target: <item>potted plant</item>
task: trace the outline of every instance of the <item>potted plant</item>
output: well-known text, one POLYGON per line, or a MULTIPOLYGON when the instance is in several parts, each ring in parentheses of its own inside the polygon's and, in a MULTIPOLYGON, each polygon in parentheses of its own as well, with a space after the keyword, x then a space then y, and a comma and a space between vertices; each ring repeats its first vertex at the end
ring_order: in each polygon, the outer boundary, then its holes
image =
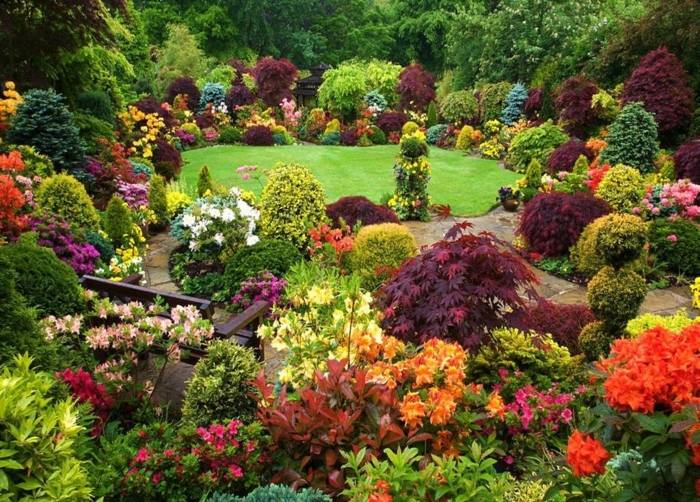
POLYGON ((499 189, 498 198, 502 206, 506 211, 513 212, 517 211, 520 204, 519 193, 511 187, 508 186, 504 186, 499 189))

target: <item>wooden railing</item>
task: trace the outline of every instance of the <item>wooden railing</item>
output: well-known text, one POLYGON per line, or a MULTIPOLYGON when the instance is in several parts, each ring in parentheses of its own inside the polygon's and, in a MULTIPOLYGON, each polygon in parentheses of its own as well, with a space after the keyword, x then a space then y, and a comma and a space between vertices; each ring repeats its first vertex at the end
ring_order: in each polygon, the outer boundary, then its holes
MULTIPOLYGON (((140 286, 141 275, 137 274, 118 282, 87 275, 81 278, 81 283, 84 288, 94 291, 100 295, 108 297, 112 300, 122 302, 137 301, 147 304, 155 303, 158 298, 171 308, 180 305, 195 305, 201 313, 202 317, 213 322, 214 307, 211 301, 190 296, 167 292, 140 286)), ((233 340, 243 346, 254 349, 259 358, 263 358, 259 339, 257 335, 257 328, 263 321, 269 309, 269 304, 263 300, 255 303, 239 314, 232 314, 225 322, 214 322, 215 334, 216 338, 233 340)), ((206 355, 206 349, 184 347, 190 355, 189 359, 193 362, 206 355)))

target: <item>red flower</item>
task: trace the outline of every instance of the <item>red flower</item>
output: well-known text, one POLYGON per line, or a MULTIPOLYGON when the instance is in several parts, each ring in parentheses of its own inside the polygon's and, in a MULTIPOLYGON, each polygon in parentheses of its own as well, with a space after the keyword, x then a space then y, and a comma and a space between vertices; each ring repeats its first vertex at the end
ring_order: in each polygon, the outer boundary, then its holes
POLYGON ((593 474, 603 474, 605 471, 605 464, 610 459, 610 455, 601 442, 574 429, 574 433, 570 436, 567 447, 567 461, 572 468, 573 474, 578 477, 587 476, 593 474))

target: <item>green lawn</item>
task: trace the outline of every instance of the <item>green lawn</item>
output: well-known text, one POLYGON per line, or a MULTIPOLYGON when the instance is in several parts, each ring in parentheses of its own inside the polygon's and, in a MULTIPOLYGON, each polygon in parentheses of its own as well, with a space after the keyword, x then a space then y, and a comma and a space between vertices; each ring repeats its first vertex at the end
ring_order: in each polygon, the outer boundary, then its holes
MULTIPOLYGON (((195 187, 200 166, 207 165, 216 181, 227 186, 238 186, 259 193, 261 186, 254 180, 242 181, 235 169, 242 165, 256 165, 260 171, 273 166, 278 162, 295 162, 308 166, 323 185, 329 203, 347 195, 363 195, 378 203, 383 195, 393 192, 394 184, 392 167, 398 151, 398 145, 359 147, 294 145, 279 147, 217 146, 188 151, 183 154, 186 163, 181 178, 187 187, 195 187)), ((518 175, 502 168, 494 161, 469 157, 459 152, 431 148, 429 158, 433 168, 429 189, 434 204, 450 204, 454 214, 466 216, 478 215, 487 212, 496 202, 497 191, 500 186, 513 183, 518 175)))

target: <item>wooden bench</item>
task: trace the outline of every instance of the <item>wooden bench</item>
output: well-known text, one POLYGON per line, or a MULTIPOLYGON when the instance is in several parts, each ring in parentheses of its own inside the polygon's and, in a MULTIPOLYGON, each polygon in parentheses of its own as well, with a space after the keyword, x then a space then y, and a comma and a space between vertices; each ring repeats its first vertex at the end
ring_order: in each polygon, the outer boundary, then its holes
MULTIPOLYGON (((147 305, 155 303, 157 298, 170 307, 193 305, 197 307, 203 318, 213 321, 214 307, 212 301, 180 294, 161 291, 139 285, 141 274, 136 274, 126 278, 120 282, 113 281, 88 275, 82 276, 81 281, 82 286, 112 300, 121 302, 138 301, 147 305)), ((254 349, 259 358, 262 358, 262 349, 257 334, 257 329, 264 319, 269 309, 269 304, 263 300, 255 303, 239 314, 233 314, 225 322, 214 322, 215 338, 233 340, 243 346, 254 349)), ((190 355, 187 359, 194 361, 206 356, 206 349, 184 347, 190 355)))

